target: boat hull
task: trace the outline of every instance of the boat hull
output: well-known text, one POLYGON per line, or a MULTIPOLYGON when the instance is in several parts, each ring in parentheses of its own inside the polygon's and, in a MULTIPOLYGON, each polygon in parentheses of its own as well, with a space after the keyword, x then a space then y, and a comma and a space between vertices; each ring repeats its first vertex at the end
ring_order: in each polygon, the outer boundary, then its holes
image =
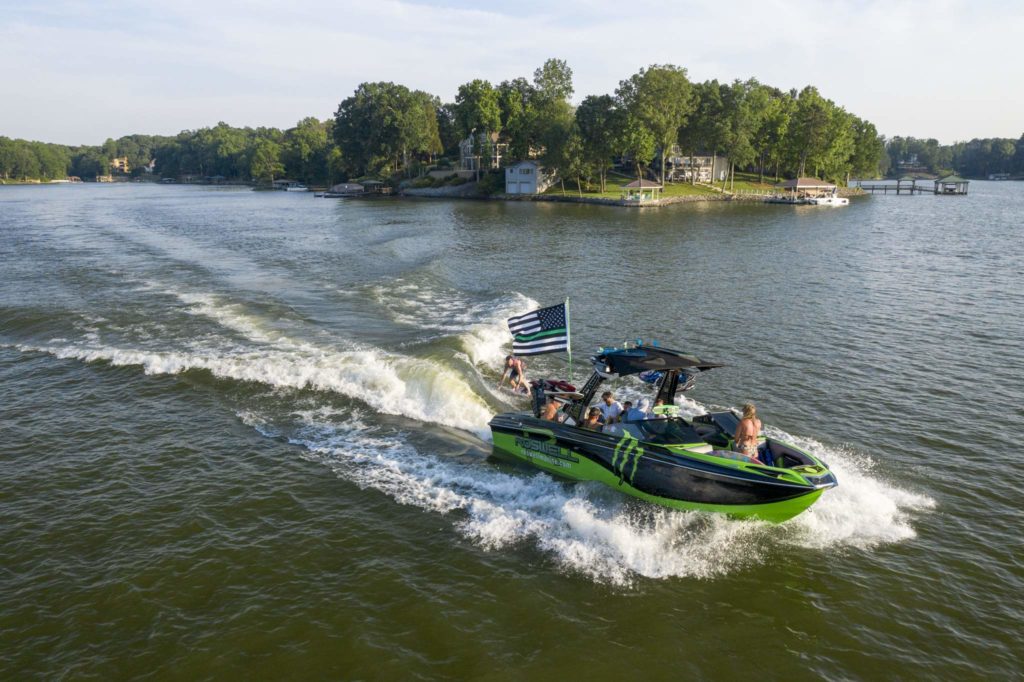
POLYGON ((769 472, 770 467, 753 467, 737 462, 720 462, 713 454, 683 453, 675 449, 549 423, 525 424, 505 421, 498 417, 491 423, 495 453, 524 462, 555 475, 581 481, 596 481, 648 502, 676 509, 722 513, 741 518, 752 518, 779 523, 798 515, 814 503, 826 489, 836 484, 828 470, 816 483, 793 473, 769 472))

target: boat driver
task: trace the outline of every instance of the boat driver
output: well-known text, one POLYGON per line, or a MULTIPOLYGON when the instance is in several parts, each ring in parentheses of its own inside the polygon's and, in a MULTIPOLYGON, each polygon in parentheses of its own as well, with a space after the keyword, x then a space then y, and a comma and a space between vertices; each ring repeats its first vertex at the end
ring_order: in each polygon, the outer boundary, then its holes
POLYGON ((541 414, 541 418, 548 421, 553 421, 571 426, 576 426, 576 421, 566 413, 561 411, 561 409, 565 403, 554 398, 549 398, 544 407, 541 414))

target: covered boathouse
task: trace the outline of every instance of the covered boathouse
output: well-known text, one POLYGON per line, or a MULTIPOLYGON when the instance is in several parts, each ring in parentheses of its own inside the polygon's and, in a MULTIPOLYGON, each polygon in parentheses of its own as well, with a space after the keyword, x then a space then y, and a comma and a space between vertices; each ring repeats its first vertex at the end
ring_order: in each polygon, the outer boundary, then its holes
POLYGON ((657 201, 661 198, 661 194, 664 188, 660 183, 644 179, 640 179, 621 186, 622 191, 621 200, 628 204, 635 204, 640 205, 657 201))
POLYGON ((968 192, 968 187, 969 181, 954 175, 950 175, 935 181, 935 189, 934 193, 937 195, 966 195, 968 192))

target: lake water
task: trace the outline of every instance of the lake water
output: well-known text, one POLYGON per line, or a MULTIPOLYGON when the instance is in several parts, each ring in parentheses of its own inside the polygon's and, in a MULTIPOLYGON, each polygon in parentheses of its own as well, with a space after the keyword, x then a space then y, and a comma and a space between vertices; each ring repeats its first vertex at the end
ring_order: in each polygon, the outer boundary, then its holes
MULTIPOLYGON (((299 194, 181 186, 99 185, 0 188, 0 677, 208 679, 745 679, 1010 678, 1020 675, 1024 618, 1024 494, 1019 467, 1024 430, 1024 184, 976 182, 967 197, 866 196, 841 209, 713 203, 635 210, 580 205, 420 200, 335 201, 299 194), (508 340, 505 317, 570 297, 577 377, 595 347, 643 336, 724 363, 688 394, 688 412, 755 401, 771 431, 809 448, 829 462, 841 482, 806 513, 781 526, 655 508, 598 485, 569 483, 489 458, 486 421, 515 405, 494 387, 508 340)), ((529 375, 565 373, 563 361, 549 355, 530 362, 529 375)))

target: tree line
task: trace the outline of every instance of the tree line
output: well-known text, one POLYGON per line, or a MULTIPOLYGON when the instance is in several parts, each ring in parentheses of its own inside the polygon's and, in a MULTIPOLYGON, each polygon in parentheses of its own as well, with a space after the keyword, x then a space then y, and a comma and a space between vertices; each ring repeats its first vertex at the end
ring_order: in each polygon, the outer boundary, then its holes
POLYGON ((604 188, 606 172, 614 159, 629 159, 639 177, 655 173, 664 183, 668 157, 676 151, 688 156, 721 154, 729 158, 731 169, 751 170, 776 177, 811 174, 839 180, 849 176, 878 174, 886 157, 884 143, 873 124, 850 113, 824 97, 814 87, 785 91, 751 80, 691 82, 684 68, 671 65, 653 65, 622 81, 613 94, 587 96, 575 107, 569 102, 574 91, 571 70, 564 61, 551 58, 535 71, 531 80, 521 77, 495 84, 479 78, 459 86, 454 102, 443 104, 435 97, 390 82, 365 83, 339 105, 334 117, 334 141, 342 153, 342 165, 352 174, 410 173, 439 154, 455 155, 459 140, 469 139, 484 164, 494 152, 493 139, 507 145, 512 159, 536 158, 557 175, 596 181, 604 188))
POLYGON ((972 139, 968 142, 959 142, 949 145, 940 145, 938 140, 896 136, 887 141, 886 146, 890 174, 894 176, 903 175, 907 168, 922 168, 935 175, 944 175, 954 171, 967 177, 984 178, 991 174, 1007 173, 1013 176, 1024 176, 1024 133, 1019 139, 1001 138, 972 139))
POLYGON ((155 173, 164 177, 192 176, 264 181, 285 176, 308 183, 324 184, 366 176, 397 179, 416 176, 432 165, 457 162, 460 142, 467 139, 484 166, 499 142, 510 159, 536 158, 558 176, 604 185, 612 160, 628 163, 637 175, 665 179, 669 156, 720 155, 728 157, 731 170, 751 171, 774 178, 813 175, 834 180, 881 174, 888 169, 892 153, 872 123, 849 112, 809 86, 799 90, 784 90, 752 80, 691 82, 686 69, 672 65, 652 65, 621 81, 613 93, 589 96, 573 106, 573 72, 563 60, 549 59, 531 74, 497 83, 477 78, 460 86, 453 102, 443 102, 434 95, 391 82, 365 82, 340 103, 330 119, 305 118, 290 129, 233 127, 223 123, 170 136, 131 135, 96 146, 71 147, 0 138, 0 177, 54 179, 70 174, 89 179, 109 173, 112 158, 127 157, 131 175, 141 175, 150 160, 155 160, 155 173))
POLYGON ((222 122, 213 127, 184 131, 175 136, 130 135, 95 146, 69 146, 0 138, 0 178, 7 180, 60 179, 70 175, 91 180, 111 173, 111 160, 126 157, 130 176, 146 176, 149 163, 155 161, 154 174, 159 177, 220 178, 231 181, 270 180, 288 173, 294 178, 310 183, 325 183, 345 176, 338 159, 340 151, 330 142, 333 122, 310 117, 298 122, 295 127, 283 131, 276 128, 236 128, 222 122))

